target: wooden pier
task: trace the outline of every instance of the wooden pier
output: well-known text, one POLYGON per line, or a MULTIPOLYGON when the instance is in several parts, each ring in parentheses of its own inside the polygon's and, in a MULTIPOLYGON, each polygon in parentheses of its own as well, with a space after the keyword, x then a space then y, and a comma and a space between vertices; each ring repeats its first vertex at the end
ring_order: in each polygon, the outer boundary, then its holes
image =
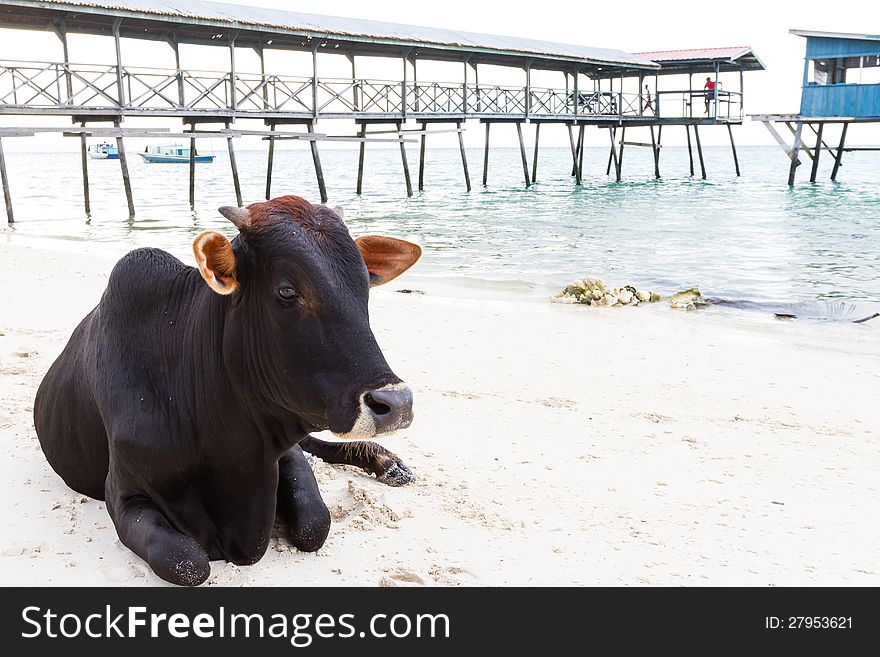
POLYGON ((574 183, 582 183, 586 126, 608 131, 610 142, 608 174, 622 180, 624 146, 653 148, 655 176, 660 177, 663 126, 678 126, 694 132, 702 177, 706 177, 698 128, 726 125, 739 174, 731 127, 743 120, 743 72, 765 68, 749 47, 637 54, 565 44, 210 3, 179 0, 174 6, 143 0, 121 5, 109 1, 61 2, 38 0, 0 0, 0 27, 49 31, 59 37, 60 58, 48 61, 0 60, 0 115, 21 117, 22 127, 0 129, 0 168, 8 220, 13 221, 12 200, 1 140, 52 130, 81 140, 84 212, 90 214, 87 138, 116 139, 123 185, 131 217, 136 212, 125 148, 126 136, 190 139, 189 202, 194 208, 196 189, 194 155, 198 139, 226 138, 234 192, 239 205, 243 202, 233 142, 243 136, 259 136, 267 142, 266 197, 271 195, 275 147, 278 140, 308 141, 322 203, 330 197, 320 161, 319 142, 345 141, 359 144, 357 193, 363 193, 365 155, 369 142, 399 143, 403 185, 408 195, 414 194, 406 144, 418 143, 419 164, 416 190, 425 189, 425 155, 430 134, 457 132, 465 187, 470 192, 471 180, 462 134, 469 120, 485 124, 482 184, 488 185, 490 130, 493 124, 511 124, 517 133, 526 188, 538 181, 539 141, 542 126, 553 123, 568 130, 574 183), (68 34, 100 35, 114 40, 115 60, 108 63, 80 63, 69 54, 68 34), (132 67, 123 59, 125 39, 147 40, 173 51, 175 68, 132 67), (226 70, 206 71, 187 69, 181 60, 181 43, 225 49, 226 70), (366 57, 399 58, 403 69, 399 80, 375 80, 357 76, 357 62, 366 57), (265 54, 271 49, 310 53, 311 70, 280 74, 267 70, 265 54), (460 62, 462 75, 459 81, 446 82, 418 79, 418 61, 460 62), (513 86, 479 82, 486 65, 507 67, 521 72, 522 84, 513 86), (351 61, 351 77, 333 78, 321 75, 322 56, 344 55, 351 61), (128 125, 138 118, 176 117, 184 126, 180 132, 128 125), (354 134, 328 135, 318 127, 323 119, 348 119, 354 123, 354 134), (259 72, 245 72, 236 63, 236 51, 249 48, 259 57, 259 72), (32 116, 55 116, 70 123, 56 128, 30 128, 25 121, 32 116), (533 74, 539 71, 558 75, 559 87, 533 86, 533 74), (714 77, 716 92, 693 86, 693 76, 705 72, 714 77), (687 87, 661 88, 660 81, 671 75, 689 75, 687 87), (719 75, 738 74, 738 90, 722 90, 719 75), (523 126, 535 123, 533 150, 530 159, 523 126), (651 141, 626 141, 626 135, 648 128, 651 141))

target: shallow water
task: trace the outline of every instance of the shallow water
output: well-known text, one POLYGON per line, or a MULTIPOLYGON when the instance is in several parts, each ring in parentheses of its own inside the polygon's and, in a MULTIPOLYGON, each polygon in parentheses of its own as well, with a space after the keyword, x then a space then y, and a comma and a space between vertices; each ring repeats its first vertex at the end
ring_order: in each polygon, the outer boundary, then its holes
MULTIPOLYGON (((666 147, 661 156, 662 179, 654 180, 650 149, 626 148, 622 184, 605 176, 608 150, 595 148, 586 151, 584 184, 577 189, 570 178, 571 151, 561 148, 541 149, 537 185, 525 190, 519 153, 515 148, 491 150, 488 188, 481 187, 482 151, 468 151, 474 192, 466 193, 458 150, 428 148, 425 191, 407 200, 398 150, 368 150, 364 196, 355 195, 357 152, 325 149, 322 158, 331 204, 342 206, 353 234, 379 232, 413 239, 424 245, 425 255, 410 283, 425 288, 466 290, 475 295, 543 299, 577 277, 602 276, 610 286, 629 284, 667 294, 696 286, 707 296, 736 301, 777 313, 793 306, 810 316, 855 319, 880 308, 880 157, 872 153, 847 155, 837 183, 829 181, 831 158, 826 156, 817 184, 807 183, 809 160, 805 160, 795 189, 788 189, 786 158, 778 147, 739 148, 742 177, 735 177, 730 150, 722 147, 705 148, 708 180, 689 176, 686 148, 666 147)), ((8 242, 118 252, 140 246, 159 246, 187 258, 192 237, 205 228, 232 229, 216 212, 217 206, 235 203, 226 151, 217 150, 214 164, 197 166, 197 212, 188 210, 187 166, 146 164, 132 153, 129 158, 138 218, 128 221, 118 161, 90 161, 92 218, 84 217, 78 153, 7 153, 17 223, 0 231, 8 242)), ((311 160, 307 149, 276 151, 273 192, 318 197, 311 160)), ((261 200, 265 191, 265 150, 237 152, 245 202, 261 200)), ((414 187, 418 174, 417 146, 408 146, 414 187)))

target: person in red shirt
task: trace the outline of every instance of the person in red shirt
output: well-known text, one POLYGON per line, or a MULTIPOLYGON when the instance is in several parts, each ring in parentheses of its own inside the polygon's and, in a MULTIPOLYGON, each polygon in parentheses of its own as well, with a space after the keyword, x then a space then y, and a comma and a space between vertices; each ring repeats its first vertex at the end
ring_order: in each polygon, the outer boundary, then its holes
POLYGON ((706 109, 705 112, 708 116, 710 109, 710 103, 715 97, 715 82, 708 76, 704 85, 705 95, 705 105, 706 109))

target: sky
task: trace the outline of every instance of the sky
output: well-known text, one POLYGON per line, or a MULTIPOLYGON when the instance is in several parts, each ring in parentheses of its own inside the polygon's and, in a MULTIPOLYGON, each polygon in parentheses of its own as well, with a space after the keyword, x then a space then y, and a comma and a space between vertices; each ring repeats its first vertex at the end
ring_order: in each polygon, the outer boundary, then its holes
MULTIPOLYGON (((296 11, 517 36, 623 50, 631 52, 723 46, 751 46, 766 65, 767 71, 745 74, 745 110, 747 114, 797 112, 799 101, 805 39, 787 33, 791 28, 849 32, 880 32, 880 10, 876 1, 846 2, 846 11, 837 11, 826 1, 802 0, 796 3, 748 0, 731 3, 697 3, 690 0, 561 3, 535 4, 465 0, 448 0, 432 3, 393 0, 366 2, 359 0, 297 0, 296 11)), ((54 35, 0 30, 0 59, 60 60, 60 47, 54 35)), ((170 48, 151 43, 126 41, 123 46, 123 60, 128 64, 174 67, 170 48)), ((71 38, 71 60, 75 62, 114 61, 112 39, 79 35, 71 38)), ((228 59, 218 49, 192 46, 182 49, 183 67, 215 70, 228 65, 228 59)), ((393 60, 358 60, 359 76, 399 78, 401 63, 393 60)), ((775 143, 761 124, 747 120, 735 132, 739 145, 770 145, 775 143)), ((273 54, 267 59, 270 68, 277 65, 292 74, 310 75, 309 60, 289 54, 273 54)), ((419 78, 445 81, 460 73, 460 65, 438 64, 434 67, 419 63, 419 78)), ((851 143, 880 143, 880 125, 851 129, 848 139, 851 143)), ((322 65, 322 75, 348 75, 348 63, 336 56, 322 65)), ((705 145, 727 144, 727 133, 721 127, 701 131, 705 145)), ((237 70, 258 71, 256 56, 240 48, 237 54, 237 70)), ((542 132, 542 143, 567 146, 567 133, 561 128, 542 132)), ((274 0, 247 0, 236 3, 292 10, 290 2, 274 0)), ((465 143, 477 147, 483 134, 475 122, 470 122, 465 143)), ((669 146, 684 143, 684 130, 669 129, 663 136, 669 146)), ((497 130, 497 145, 515 145, 515 131, 497 130)), ((534 86, 564 86, 561 75, 557 78, 533 78, 534 86)), ((2 117, 0 124, 39 125, 40 120, 2 117)), ((608 136, 597 130, 588 132, 588 145, 604 144, 608 136)), ((321 129, 336 134, 354 132, 351 122, 321 129)), ((455 136, 437 137, 438 144, 451 146, 455 136)), ((738 89, 738 80, 732 76, 723 87, 732 90, 738 89)), ((513 70, 506 76, 514 83, 522 73, 513 70)), ((495 72, 499 83, 507 82, 504 72, 495 72)))

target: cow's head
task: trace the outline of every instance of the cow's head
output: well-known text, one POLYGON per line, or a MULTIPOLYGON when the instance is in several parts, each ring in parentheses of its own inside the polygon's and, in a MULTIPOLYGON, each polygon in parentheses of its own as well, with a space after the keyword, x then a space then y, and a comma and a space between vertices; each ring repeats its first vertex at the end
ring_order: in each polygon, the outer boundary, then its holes
POLYGON ((200 274, 215 293, 228 296, 222 320, 225 365, 239 392, 272 409, 295 415, 306 432, 328 429, 345 438, 369 437, 409 426, 412 420, 412 392, 390 369, 370 329, 368 313, 368 288, 390 281, 412 266, 422 254, 417 245, 390 237, 364 236, 353 241, 338 211, 310 203, 300 197, 286 196, 240 208, 222 207, 219 211, 239 229, 239 235, 231 242, 219 232, 205 231, 195 239, 193 247, 200 274))

